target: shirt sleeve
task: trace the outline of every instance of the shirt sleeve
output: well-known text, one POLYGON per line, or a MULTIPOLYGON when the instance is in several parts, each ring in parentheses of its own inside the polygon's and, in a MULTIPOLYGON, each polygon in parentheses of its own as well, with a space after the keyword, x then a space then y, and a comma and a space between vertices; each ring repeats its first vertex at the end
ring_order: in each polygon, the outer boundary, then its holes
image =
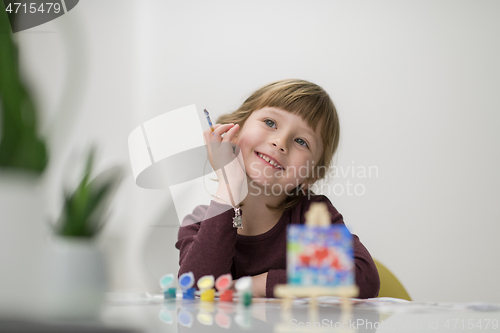
POLYGON ((174 247, 180 250, 180 254, 179 263, 180 267, 178 275, 188 272, 193 272, 196 281, 204 275, 212 275, 216 278, 221 275, 230 273, 234 256, 237 231, 232 225, 232 218, 234 215, 234 211, 231 207, 211 200, 210 206, 200 206, 196 207, 192 214, 187 215, 184 219, 178 233, 178 239, 174 247))
POLYGON ((266 284, 266 298, 274 298, 274 290, 276 285, 282 284, 286 284, 287 282, 287 273, 285 269, 271 269, 273 270, 269 270, 267 277, 266 284))

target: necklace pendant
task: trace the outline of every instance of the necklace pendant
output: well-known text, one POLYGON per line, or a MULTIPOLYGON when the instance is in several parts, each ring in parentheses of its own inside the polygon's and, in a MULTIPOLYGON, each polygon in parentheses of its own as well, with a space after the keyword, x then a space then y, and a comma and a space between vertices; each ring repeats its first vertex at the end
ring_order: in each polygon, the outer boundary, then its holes
POLYGON ((236 228, 243 229, 242 222, 241 212, 239 208, 235 208, 235 217, 233 217, 233 227, 236 228))

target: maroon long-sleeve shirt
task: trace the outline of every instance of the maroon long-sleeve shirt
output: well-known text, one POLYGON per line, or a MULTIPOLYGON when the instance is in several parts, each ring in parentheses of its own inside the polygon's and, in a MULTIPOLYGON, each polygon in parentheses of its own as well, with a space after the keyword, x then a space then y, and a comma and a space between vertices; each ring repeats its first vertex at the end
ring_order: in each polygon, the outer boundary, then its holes
MULTIPOLYGON (((179 230, 176 248, 180 250, 180 266, 179 275, 192 271, 196 280, 205 275, 212 275, 216 278, 223 274, 232 273, 233 280, 245 276, 253 276, 267 272, 266 297, 274 297, 274 286, 287 283, 286 264, 286 232, 288 224, 304 224, 305 220, 304 214, 308 211, 310 204, 314 202, 322 202, 326 204, 331 215, 331 221, 335 224, 344 224, 342 215, 335 209, 328 198, 322 195, 311 195, 309 199, 306 195, 296 206, 285 211, 276 225, 268 231, 262 234, 254 236, 248 236, 237 234, 237 230, 232 225, 233 209, 227 205, 212 201, 209 206, 203 205, 196 207, 193 212, 185 217, 179 230)), ((355 279, 360 291, 359 298, 377 297, 381 282, 375 265, 369 253, 359 240, 357 236, 353 234, 353 243, 355 266, 355 279)))

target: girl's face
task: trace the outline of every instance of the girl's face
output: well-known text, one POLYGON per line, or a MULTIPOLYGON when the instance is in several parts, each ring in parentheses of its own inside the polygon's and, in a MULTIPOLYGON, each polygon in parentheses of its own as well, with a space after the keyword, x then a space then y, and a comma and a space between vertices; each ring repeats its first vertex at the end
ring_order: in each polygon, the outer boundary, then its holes
POLYGON ((323 144, 318 127, 315 131, 309 127, 306 121, 299 116, 274 107, 265 107, 253 112, 246 121, 244 125, 238 132, 234 141, 240 147, 244 162, 247 175, 255 185, 270 186, 274 193, 281 191, 291 191, 300 184, 305 188, 314 182, 314 179, 307 179, 323 154, 323 144))

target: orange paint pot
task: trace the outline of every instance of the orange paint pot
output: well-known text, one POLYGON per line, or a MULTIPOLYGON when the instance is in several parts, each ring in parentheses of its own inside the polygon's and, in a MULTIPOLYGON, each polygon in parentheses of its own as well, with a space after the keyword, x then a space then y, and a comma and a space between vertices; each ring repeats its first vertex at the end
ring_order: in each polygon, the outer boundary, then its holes
POLYGON ((220 294, 219 299, 222 302, 232 302, 233 300, 233 290, 226 290, 220 294))

